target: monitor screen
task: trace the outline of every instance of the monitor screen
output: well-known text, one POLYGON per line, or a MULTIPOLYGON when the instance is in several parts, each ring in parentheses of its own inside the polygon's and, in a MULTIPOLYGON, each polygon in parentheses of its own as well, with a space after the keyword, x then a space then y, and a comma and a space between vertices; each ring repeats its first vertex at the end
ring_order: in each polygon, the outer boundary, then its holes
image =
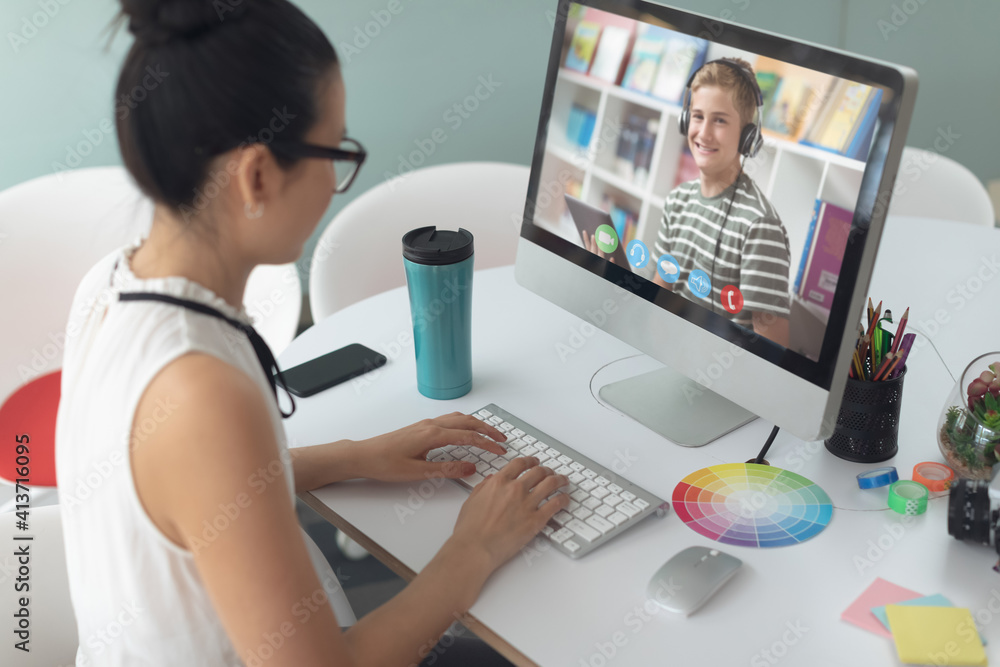
MULTIPOLYGON (((866 229, 874 201, 859 201, 877 136, 888 136, 898 93, 858 63, 825 58, 808 46, 758 35, 756 41, 718 21, 693 21, 689 14, 638 2, 617 2, 562 3, 555 67, 547 86, 527 218, 533 226, 603 260, 597 264, 557 243, 549 247, 619 280, 621 268, 642 281, 629 283, 667 309, 719 335, 746 342, 774 360, 820 382, 830 377, 818 368, 825 348, 831 355, 842 333, 833 328, 830 344, 823 346, 837 319, 834 305, 850 297, 862 244, 854 243, 855 256, 848 257, 848 241, 866 229), (641 289, 646 282, 669 294, 660 295, 641 289)), ((868 172, 874 182, 881 167, 868 172)))

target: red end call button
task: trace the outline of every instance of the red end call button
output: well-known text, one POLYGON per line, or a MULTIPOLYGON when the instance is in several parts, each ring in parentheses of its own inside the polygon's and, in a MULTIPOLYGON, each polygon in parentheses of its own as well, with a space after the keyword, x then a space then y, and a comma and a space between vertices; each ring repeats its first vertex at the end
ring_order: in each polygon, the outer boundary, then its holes
POLYGON ((720 297, 721 297, 722 306, 730 313, 734 314, 738 313, 742 310, 744 303, 743 295, 738 288, 732 285, 728 285, 722 288, 720 297))

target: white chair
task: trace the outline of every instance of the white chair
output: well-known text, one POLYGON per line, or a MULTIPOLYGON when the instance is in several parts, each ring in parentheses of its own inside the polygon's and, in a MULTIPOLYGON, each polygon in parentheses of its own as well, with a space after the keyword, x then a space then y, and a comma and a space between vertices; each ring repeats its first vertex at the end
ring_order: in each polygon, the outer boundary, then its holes
MULTIPOLYGON (((153 207, 122 167, 103 167, 66 171, 37 178, 0 192, 0 285, 6 286, 0 298, 0 309, 12 325, 5 326, 0 354, 0 405, 8 401, 13 393, 43 375, 59 371, 61 367, 67 317, 76 288, 86 271, 110 251, 148 233, 152 221, 153 207)), ((259 267, 251 274, 243 303, 276 356, 293 338, 298 324, 302 301, 301 287, 295 264, 259 267)), ((0 488, 0 504, 13 496, 9 488, 0 488)), ((10 443, 2 442, 0 452, 6 452, 10 443)))
POLYGON ((994 226, 996 221, 994 210, 987 190, 975 175, 964 166, 948 157, 934 152, 906 146, 903 152, 894 190, 887 214, 893 216, 922 217, 961 221, 990 226, 994 226))
POLYGON ((74 665, 78 643, 77 625, 70 596, 60 513, 58 504, 31 508, 28 520, 28 530, 23 531, 16 528, 17 519, 14 513, 0 513, 0 542, 4 545, 0 558, 0 614, 9 628, 16 629, 22 594, 15 592, 14 585, 20 565, 13 552, 20 547, 28 547, 30 560, 30 592, 24 592, 23 597, 29 598, 30 652, 19 651, 14 644, 22 640, 8 630, 4 639, 0 644, 0 664, 24 667, 50 667, 74 665), (15 537, 33 536, 31 541, 15 541, 15 537))
POLYGON ((442 229, 465 228, 474 235, 475 269, 513 264, 515 258, 530 171, 527 166, 489 162, 468 162, 427 167, 382 183, 359 196, 336 215, 323 232, 315 248, 310 267, 309 296, 313 319, 318 322, 334 312, 367 297, 405 284, 401 240, 404 232, 432 224, 442 229))

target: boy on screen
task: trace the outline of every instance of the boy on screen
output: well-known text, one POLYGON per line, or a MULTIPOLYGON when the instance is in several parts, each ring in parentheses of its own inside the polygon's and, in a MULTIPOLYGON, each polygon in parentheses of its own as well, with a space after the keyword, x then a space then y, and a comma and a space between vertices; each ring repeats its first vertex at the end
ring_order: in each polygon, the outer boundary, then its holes
MULTIPOLYGON (((775 209, 749 175, 743 171, 741 156, 753 156, 760 147, 760 126, 754 123, 754 110, 761 104, 760 91, 750 63, 735 57, 708 62, 693 74, 686 95, 681 127, 700 173, 699 178, 677 186, 667 197, 652 256, 658 269, 653 272, 654 283, 678 293, 787 348, 789 336, 789 281, 790 253, 787 233, 775 209), (692 284, 702 289, 702 296, 691 291, 692 284)), ((593 238, 584 237, 585 247, 604 257, 593 238)))
POLYGON ((741 156, 754 141, 746 135, 760 131, 752 119, 760 97, 751 65, 741 59, 708 62, 692 77, 688 102, 687 142, 700 172, 699 179, 678 185, 667 197, 653 256, 658 259, 667 253, 678 261, 677 281, 668 284, 658 269, 653 282, 709 306, 715 311, 785 347, 788 343, 789 288, 788 283, 790 253, 787 234, 778 214, 742 166, 741 156), (710 297, 702 300, 692 292, 687 279, 696 268, 706 273, 711 283, 710 297), (740 298, 731 296, 727 286, 737 287, 743 299, 742 308, 732 313, 740 298))

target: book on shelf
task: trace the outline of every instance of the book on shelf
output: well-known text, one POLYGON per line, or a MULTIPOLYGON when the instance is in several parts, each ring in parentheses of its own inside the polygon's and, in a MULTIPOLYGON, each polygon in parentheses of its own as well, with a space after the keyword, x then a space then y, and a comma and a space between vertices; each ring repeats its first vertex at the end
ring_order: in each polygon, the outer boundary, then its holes
POLYGON ((649 93, 651 89, 658 66, 670 33, 665 29, 655 26, 641 24, 639 29, 622 84, 623 87, 642 93, 649 93))
POLYGON ((616 148, 615 167, 615 173, 641 188, 645 185, 651 166, 653 148, 655 144, 659 123, 658 119, 650 119, 634 114, 629 114, 620 134, 616 148))
POLYGON ((761 110, 761 118, 768 114, 773 103, 774 97, 774 93, 780 80, 780 76, 776 73, 771 71, 757 71, 755 74, 758 85, 760 89, 763 103, 761 110))
POLYGON ((847 157, 859 160, 867 160, 873 138, 876 125, 878 121, 878 113, 881 107, 882 89, 875 89, 873 95, 869 98, 865 112, 855 129, 846 153, 847 157))
POLYGON ((631 31, 625 28, 614 26, 605 26, 601 35, 590 71, 590 76, 614 84, 618 82, 628 45, 632 35, 631 31))
POLYGON ((804 262, 801 262, 795 284, 795 291, 803 299, 828 311, 831 307, 839 276, 844 253, 849 236, 854 212, 822 200, 817 200, 809 233, 805 245, 804 262))
POLYGON ((768 112, 763 119, 763 130, 779 138, 791 141, 797 141, 802 131, 803 120, 808 111, 816 92, 809 82, 796 76, 783 76, 778 84, 774 94, 774 99, 768 112))
POLYGON ((708 45, 707 40, 680 34, 670 35, 664 47, 658 70, 651 91, 653 96, 673 104, 679 104, 687 82, 693 72, 705 62, 708 45))
POLYGON ((571 145, 581 148, 588 148, 596 122, 596 113, 574 102, 571 106, 566 128, 566 137, 571 145))
POLYGON ((636 227, 638 218, 638 214, 632 209, 618 204, 611 195, 606 193, 602 195, 602 200, 600 208, 607 211, 612 219, 613 225, 621 244, 625 245, 635 238, 636 227))
POLYGON ((587 74, 598 42, 601 29, 599 24, 589 21, 582 21, 577 24, 564 65, 568 69, 587 74))
POLYGON ((816 118, 813 124, 802 143, 847 155, 855 138, 867 134, 867 125, 873 126, 881 95, 880 90, 864 84, 840 79, 835 85, 824 109, 816 118))

